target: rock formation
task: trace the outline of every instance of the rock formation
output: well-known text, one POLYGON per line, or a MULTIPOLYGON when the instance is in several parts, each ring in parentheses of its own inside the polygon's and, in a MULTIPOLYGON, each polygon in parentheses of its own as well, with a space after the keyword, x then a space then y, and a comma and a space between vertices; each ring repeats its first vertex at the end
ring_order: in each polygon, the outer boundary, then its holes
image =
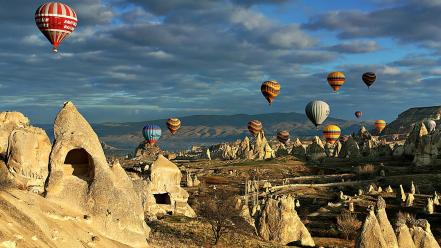
POLYGON ((347 141, 343 143, 339 156, 340 158, 344 158, 357 159, 360 157, 360 150, 358 145, 354 138, 351 136, 349 137, 348 137, 347 141))
POLYGON ((396 231, 395 229, 398 245, 401 248, 416 248, 416 247, 412 238, 409 228, 406 224, 406 223, 401 221, 397 223, 397 226, 396 231))
POLYGON ((292 146, 291 154, 295 157, 300 159, 304 159, 306 155, 306 149, 303 145, 301 141, 297 138, 296 139, 293 143, 292 146))
POLYGON ((290 196, 284 196, 278 200, 272 199, 267 199, 263 210, 260 216, 258 224, 258 233, 264 240, 276 242, 283 245, 293 242, 298 242, 303 246, 315 246, 314 242, 308 231, 299 218, 294 208, 294 199, 290 196))
POLYGON ((149 161, 153 161, 156 160, 159 154, 163 154, 162 150, 156 145, 158 144, 150 144, 146 141, 142 141, 138 146, 135 151, 135 158, 149 161))
POLYGON ((49 138, 44 130, 36 127, 27 126, 22 128, 16 129, 12 131, 9 137, 7 153, 7 166, 9 171, 13 178, 15 183, 33 192, 40 193, 44 193, 44 186, 48 173, 49 156, 52 148, 49 138))
POLYGON ((430 229, 430 225, 427 220, 417 220, 413 227, 410 228, 410 232, 415 245, 418 248, 438 248, 440 247, 433 235, 430 229))
POLYGON ((390 223, 387 216, 386 211, 386 203, 384 199, 380 196, 379 195, 377 202, 377 210, 376 217, 377 219, 385 241, 388 248, 398 248, 398 244, 396 236, 391 224, 390 223))
POLYGON ((0 112, 0 156, 4 158, 6 157, 6 154, 8 147, 9 138, 12 131, 19 128, 23 128, 29 126, 29 119, 22 114, 23 113, 15 112, 0 112))
POLYGON ((46 190, 46 198, 64 205, 67 208, 83 212, 98 230, 106 230, 102 234, 121 243, 136 247, 145 246, 149 230, 145 223, 140 199, 134 190, 132 182, 120 165, 116 162, 112 166, 108 165, 98 137, 89 124, 77 110, 72 102, 66 102, 55 119, 54 128, 55 142, 50 157, 50 170, 46 190))
POLYGON ((361 231, 356 241, 356 248, 389 248, 383 236, 383 233, 376 217, 372 208, 366 218, 361 229, 361 231))
POLYGON ((308 160, 310 160, 315 161, 320 160, 326 157, 326 155, 323 143, 322 142, 318 136, 315 136, 312 141, 312 145, 311 143, 306 149, 306 156, 308 160))
POLYGON ((143 204, 146 216, 153 218, 159 215, 163 215, 167 214, 174 215, 183 215, 189 217, 196 217, 195 213, 192 208, 188 205, 187 201, 189 196, 187 192, 180 186, 182 175, 179 169, 175 164, 168 160, 164 156, 159 155, 157 160, 153 162, 148 171, 145 180, 140 180, 136 181, 138 194, 140 194, 143 204))

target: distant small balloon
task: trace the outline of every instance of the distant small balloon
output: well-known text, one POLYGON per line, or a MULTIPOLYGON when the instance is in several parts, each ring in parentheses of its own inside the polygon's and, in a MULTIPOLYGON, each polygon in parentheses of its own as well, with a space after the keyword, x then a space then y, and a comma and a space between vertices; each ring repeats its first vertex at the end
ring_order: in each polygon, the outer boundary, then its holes
POLYGON ((345 76, 343 72, 332 72, 328 74, 327 79, 329 85, 330 85, 334 92, 337 92, 342 86, 345 82, 345 76))
POLYGON ((283 130, 285 131, 279 131, 277 134, 277 138, 280 143, 281 141, 281 143, 286 145, 287 141, 288 142, 290 134, 288 133, 290 132, 283 130))
POLYGON ((339 138, 341 134, 341 129, 336 125, 327 125, 323 130, 323 134, 327 142, 327 143, 334 144, 339 138))
POLYGON ((261 91, 263 95, 266 99, 270 105, 277 96, 279 95, 281 87, 279 83, 273 80, 269 80, 271 81, 266 81, 262 83, 261 87, 261 91))
POLYGON ((166 123, 168 130, 174 135, 181 126, 181 121, 177 118, 170 118, 166 123))
POLYGON ((355 115, 358 119, 362 117, 362 112, 361 111, 357 111, 356 110, 355 115))
POLYGON ((375 82, 376 78, 376 74, 373 72, 367 72, 363 74, 362 77, 363 82, 367 85, 368 88, 375 82))
POLYGON ((262 123, 260 121, 256 120, 253 120, 248 123, 248 129, 253 136, 257 136, 262 130, 262 123))

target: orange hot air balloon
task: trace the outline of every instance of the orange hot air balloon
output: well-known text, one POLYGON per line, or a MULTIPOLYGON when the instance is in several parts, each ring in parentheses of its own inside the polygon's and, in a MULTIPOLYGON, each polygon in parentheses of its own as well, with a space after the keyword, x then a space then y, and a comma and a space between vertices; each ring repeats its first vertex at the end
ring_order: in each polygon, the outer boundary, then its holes
POLYGON ((271 81, 266 81, 262 83, 261 87, 261 91, 263 95, 269 103, 271 106, 272 101, 279 95, 281 87, 279 83, 273 80, 269 80, 271 81))
POLYGON ((383 131, 387 124, 386 123, 384 120, 376 120, 375 122, 375 126, 376 130, 380 133, 383 131))
POLYGON ((177 118, 170 118, 166 123, 168 129, 171 133, 172 134, 174 135, 181 126, 181 121, 177 118))
POLYGON ((323 130, 323 134, 327 142, 327 143, 334 144, 339 138, 341 134, 341 129, 336 125, 327 125, 323 130))
POLYGON ((281 143, 286 145, 287 141, 288 143, 289 137, 290 135, 288 131, 279 131, 277 134, 277 138, 280 143, 281 141, 281 143))
POLYGON ((253 136, 257 136, 262 130, 262 123, 260 121, 256 120, 253 120, 248 123, 248 129, 253 136))
POLYGON ((328 83, 332 88, 334 92, 337 92, 345 82, 345 76, 343 72, 332 72, 328 74, 327 79, 328 83))

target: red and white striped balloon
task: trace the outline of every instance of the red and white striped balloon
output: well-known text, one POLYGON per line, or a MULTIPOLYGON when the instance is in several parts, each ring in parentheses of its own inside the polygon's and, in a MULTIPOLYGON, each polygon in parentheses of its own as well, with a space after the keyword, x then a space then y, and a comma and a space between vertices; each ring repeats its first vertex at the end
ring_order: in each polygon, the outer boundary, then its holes
POLYGON ((56 52, 58 51, 58 47, 61 42, 73 32, 77 25, 77 16, 75 12, 72 8, 65 4, 58 2, 50 2, 42 5, 38 8, 35 14, 35 22, 39 29, 45 36, 50 42, 53 46, 53 51, 56 52))

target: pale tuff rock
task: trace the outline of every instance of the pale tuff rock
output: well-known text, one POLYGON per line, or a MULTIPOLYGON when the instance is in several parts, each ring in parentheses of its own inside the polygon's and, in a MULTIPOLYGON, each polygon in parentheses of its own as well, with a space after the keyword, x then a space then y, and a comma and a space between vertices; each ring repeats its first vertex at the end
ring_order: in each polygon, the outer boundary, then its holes
POLYGON ((414 226, 410 228, 410 232, 411 234, 416 247, 419 248, 438 248, 440 247, 433 235, 430 229, 430 225, 427 220, 418 220, 414 226))
POLYGON ((209 148, 206 148, 204 154, 203 155, 205 156, 201 157, 209 160, 211 160, 211 153, 209 148))
POLYGON ((383 237, 386 243, 388 248, 398 248, 398 242, 391 224, 390 223, 387 216, 386 211, 386 203, 384 199, 380 196, 379 195, 377 202, 377 210, 376 217, 378 221, 383 237))
POLYGON ((389 185, 385 190, 386 193, 393 193, 394 192, 391 186, 389 185))
POLYGON ((306 149, 298 138, 296 138, 296 139, 293 143, 291 153, 294 156, 301 159, 304 159, 306 155, 306 149))
POLYGON ((371 184, 368 186, 367 193, 370 194, 375 193, 376 192, 375 188, 373 184, 371 184))
POLYGON ((414 194, 410 193, 408 193, 406 199, 405 206, 407 207, 411 207, 413 206, 414 198, 414 194))
POLYGON ((434 205, 433 200, 432 198, 428 198, 427 200, 426 211, 428 214, 433 214, 434 210, 434 205))
POLYGON ((9 138, 7 156, 7 167, 13 178, 15 183, 24 187, 33 192, 40 193, 44 193, 44 186, 48 173, 49 156, 51 151, 52 145, 45 131, 39 128, 28 126, 27 127, 16 129, 12 131, 9 138))
POLYGON ((194 175, 193 180, 193 185, 194 187, 198 187, 201 183, 202 182, 198 179, 197 175, 194 175))
POLYGON ((376 217, 373 209, 370 209, 369 213, 366 218, 364 222, 358 237, 356 241, 356 248, 389 248, 383 236, 383 233, 376 217))
POLYGON ((354 202, 352 201, 350 201, 348 205, 348 209, 350 212, 354 212, 354 208, 355 210, 354 206, 354 202))
POLYGON ((187 202, 189 195, 180 185, 182 175, 178 167, 173 163, 160 154, 157 160, 152 164, 147 172, 148 176, 147 180, 138 180, 137 185, 138 185, 137 189, 143 201, 144 211, 147 216, 154 219, 156 216, 168 214, 177 215, 183 215, 189 217, 195 217, 196 215, 192 208, 188 204, 187 202))
POLYGON ((193 180, 190 173, 188 171, 186 174, 186 186, 189 187, 193 187, 193 180))
POLYGON ((284 196, 278 200, 272 199, 267 199, 264 209, 263 209, 259 219, 258 230, 259 235, 266 241, 273 241, 283 245, 285 245, 291 242, 300 241, 302 246, 315 246, 314 242, 308 231, 299 218, 294 208, 294 199, 290 196, 284 196))
POLYGON ((240 209, 239 216, 243 218, 248 224, 254 228, 255 228, 255 221, 251 215, 249 209, 249 207, 245 204, 244 203, 240 209))
POLYGON ((363 189, 358 189, 358 196, 360 196, 364 194, 364 193, 363 189))
POLYGON ((273 158, 275 158, 275 153, 272 149, 267 140, 265 137, 264 132, 260 132, 256 137, 254 140, 253 147, 254 158, 258 160, 268 159, 273 158))
POLYGON ((404 202, 406 201, 406 194, 403 188, 402 184, 400 184, 400 191, 401 201, 404 202))
POLYGON ((353 137, 351 135, 347 140, 347 141, 343 143, 339 156, 341 158, 345 158, 356 159, 360 157, 360 149, 357 143, 353 137))
POLYGON ((383 192, 383 190, 381 186, 379 186, 377 190, 378 194, 379 193, 383 192))
POLYGON ((116 162, 112 166, 108 165, 101 145, 96 134, 88 123, 71 102, 66 102, 55 119, 54 128, 55 142, 50 157, 50 170, 46 190, 46 196, 49 200, 56 201, 68 208, 72 208, 81 211, 90 216, 91 221, 97 230, 102 230, 102 235, 131 246, 138 247, 145 246, 149 230, 145 223, 140 199, 134 190, 132 182, 120 165, 116 162))
POLYGON ((159 154, 163 154, 163 151, 155 144, 150 144, 146 141, 142 141, 138 146, 135 151, 135 158, 150 161, 152 161, 156 160, 159 154))
POLYGON ((417 248, 414 243, 412 236, 408 227, 406 224, 407 223, 397 223, 396 234, 397 239, 399 248, 417 248))
POLYGON ((29 126, 29 119, 22 114, 23 113, 15 112, 0 112, 0 156, 5 157, 6 157, 6 153, 7 151, 9 138, 12 131, 19 128, 23 128, 29 126))
POLYGON ((410 191, 412 194, 416 194, 416 188, 413 181, 411 181, 411 187, 410 191))
POLYGON ((439 195, 438 197, 436 190, 434 193, 433 200, 433 204, 436 205, 440 205, 439 199, 439 195))
POLYGON ((431 152, 432 145, 431 139, 432 139, 431 135, 428 135, 428 132, 424 124, 422 122, 415 125, 412 131, 409 135, 405 142, 404 147, 404 155, 410 158, 413 158, 416 165, 423 165, 430 164, 432 155, 431 152))
POLYGON ((358 139, 363 140, 368 140, 372 139, 372 136, 367 129, 363 126, 361 126, 358 132, 357 137, 358 139))
POLYGON ((306 158, 313 161, 320 160, 326 157, 326 155, 323 143, 322 142, 318 136, 315 136, 312 141, 312 144, 309 145, 306 150, 306 158))
POLYGON ((338 157, 341 151, 342 147, 342 145, 340 141, 337 141, 334 145, 333 154, 332 152, 332 157, 338 157))

